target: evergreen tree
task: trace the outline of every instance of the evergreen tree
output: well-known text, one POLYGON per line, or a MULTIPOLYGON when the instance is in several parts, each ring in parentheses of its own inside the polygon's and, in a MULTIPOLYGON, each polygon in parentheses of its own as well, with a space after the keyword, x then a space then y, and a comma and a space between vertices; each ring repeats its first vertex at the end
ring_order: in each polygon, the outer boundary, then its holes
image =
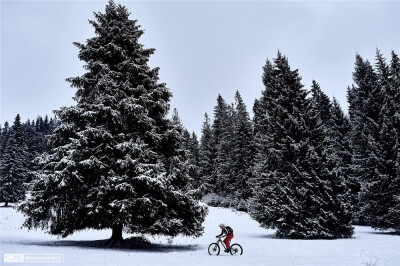
POLYGON ((4 144, 3 133, 3 129, 1 123, 0 126, 0 160, 3 152, 4 144))
MULTIPOLYGON (((251 167, 253 163, 253 157, 254 153, 253 144, 253 135, 252 124, 244 103, 238 90, 235 95, 235 118, 234 123, 233 136, 231 140, 232 144, 232 174, 233 179, 234 195, 237 201, 250 199, 251 195, 251 190, 249 186, 248 181, 251 175, 251 167)), ((238 206, 238 209, 247 211, 247 206, 243 206, 243 203, 238 206)))
POLYGON ((353 73, 354 85, 348 90, 349 113, 351 125, 351 130, 350 134, 352 154, 352 163, 350 169, 354 179, 357 179, 360 183, 360 209, 359 220, 363 224, 368 215, 365 211, 365 204, 369 204, 368 195, 369 186, 377 180, 378 176, 376 173, 380 159, 379 155, 381 151, 378 144, 379 134, 379 118, 380 108, 382 104, 381 94, 377 85, 377 77, 373 70, 372 66, 367 60, 363 60, 361 56, 356 54, 355 70, 353 73))
POLYGON ((299 161, 305 160, 306 151, 302 142, 302 135, 305 130, 302 116, 305 112, 305 100, 307 93, 302 87, 297 71, 291 71, 286 58, 279 53, 273 64, 268 59, 264 67, 263 80, 265 88, 260 99, 256 103, 255 122, 257 150, 251 183, 254 190, 254 197, 255 205, 251 216, 264 227, 277 228, 277 237, 291 237, 290 231, 297 234, 297 230, 291 231, 292 222, 299 222, 292 219, 299 214, 299 201, 291 201, 294 192, 291 187, 294 182, 293 178, 301 173, 296 172, 299 161))
POLYGON ((19 114, 18 114, 15 119, 7 141, 4 153, 1 159, 0 174, 1 172, 0 183, 0 189, 1 201, 5 201, 5 206, 7 207, 9 202, 16 202, 25 198, 25 193, 24 182, 25 182, 28 170, 26 146, 24 142, 24 133, 19 114))
POLYGON ((380 112, 378 117, 379 129, 379 135, 375 144, 379 152, 376 156, 377 158, 375 168, 375 173, 368 178, 363 180, 364 181, 361 193, 362 198, 365 203, 362 210, 364 215, 366 216, 371 226, 378 229, 394 229, 400 231, 398 200, 396 197, 400 190, 400 186, 396 162, 398 158, 398 137, 399 127, 396 126, 396 115, 398 115, 399 106, 396 98, 399 92, 399 87, 393 82, 399 74, 396 71, 396 59, 392 58, 392 70, 391 70, 382 54, 377 50, 375 70, 376 76, 376 85, 379 89, 381 93, 380 112))
MULTIPOLYGON (((316 225, 319 231, 320 237, 326 238, 349 237, 353 234, 353 229, 351 225, 353 216, 352 214, 350 192, 345 179, 346 171, 348 166, 344 164, 345 152, 344 134, 339 129, 336 123, 339 122, 333 113, 333 106, 328 96, 322 91, 317 83, 313 80, 311 103, 310 109, 306 115, 306 122, 311 148, 307 154, 311 157, 308 161, 311 165, 310 171, 313 185, 311 189, 315 191, 311 199, 317 202, 312 202, 309 206, 316 207, 320 212, 316 225)), ((341 110, 339 106, 335 107, 335 111, 340 113, 341 110)))
POLYGON ((211 192, 211 186, 208 185, 212 183, 212 179, 214 163, 213 152, 213 139, 212 134, 211 123, 207 113, 205 113, 202 127, 201 131, 202 133, 200 141, 199 156, 199 179, 202 184, 207 186, 206 192, 211 192))
POLYGON ((35 145, 35 149, 39 155, 40 154, 45 152, 49 152, 48 145, 46 144, 46 140, 44 136, 50 133, 51 132, 45 132, 43 124, 44 124, 43 120, 41 116, 39 116, 36 118, 35 127, 35 139, 34 141, 35 145))
POLYGON ((334 97, 331 108, 331 117, 329 126, 330 130, 330 140, 328 150, 330 153, 334 167, 332 171, 335 175, 344 177, 344 181, 349 191, 349 197, 350 205, 352 206, 353 216, 359 213, 359 198, 360 184, 358 179, 354 178, 351 171, 352 156, 351 151, 351 145, 349 137, 351 127, 350 122, 347 116, 345 116, 337 100, 334 97))
POLYGON ((148 65, 149 58, 155 49, 146 49, 138 41, 143 32, 136 20, 129 19, 130 14, 125 7, 110 1, 107 5, 104 13, 94 13, 96 19, 89 22, 95 27, 96 36, 87 40, 86 44, 74 43, 79 49, 79 58, 86 62, 85 68, 87 72, 81 76, 67 79, 77 89, 74 99, 78 103, 74 106, 61 108, 55 112, 61 123, 49 137, 52 154, 44 154, 37 160, 43 168, 35 173, 35 177, 31 184, 31 199, 19 205, 18 209, 28 216, 23 224, 29 228, 40 228, 47 229, 49 233, 65 237, 77 231, 89 228, 96 229, 112 228, 112 236, 106 244, 113 245, 123 240, 121 232, 136 233, 161 234, 171 236, 182 234, 192 236, 201 236, 206 210, 191 195, 192 189, 189 185, 186 152, 180 148, 181 134, 180 129, 166 117, 168 112, 171 93, 164 83, 158 83, 158 68, 151 69, 148 65))
POLYGON ((198 144, 197 139, 195 139, 196 143, 194 143, 191 135, 188 131, 183 125, 178 113, 177 109, 175 108, 172 115, 172 121, 180 131, 181 136, 182 138, 180 142, 181 146, 180 148, 184 150, 187 154, 186 155, 188 158, 188 165, 185 167, 188 169, 191 182, 192 185, 198 188, 200 185, 198 173, 198 144))
POLYGON ((311 88, 312 98, 314 103, 314 107, 318 113, 319 118, 321 119, 323 124, 327 125, 329 122, 331 118, 331 112, 332 104, 329 98, 321 89, 318 83, 314 80, 313 79, 311 88))
POLYGON ((390 219, 388 216, 390 228, 393 228, 399 232, 400 228, 398 221, 400 220, 400 196, 399 192, 400 180, 400 60, 397 54, 393 50, 391 54, 391 59, 389 72, 390 76, 390 84, 394 97, 392 101, 395 107, 394 122, 394 137, 396 141, 394 149, 395 157, 393 161, 392 161, 394 165, 396 170, 396 174, 393 180, 392 184, 393 190, 392 190, 394 201, 394 205, 390 207, 389 211, 390 219))
MULTIPOLYGON (((27 122, 23 124, 25 142, 27 155, 26 157, 27 161, 26 163, 28 167, 29 171, 34 170, 36 168, 34 163, 33 162, 34 159, 38 154, 36 146, 36 139, 35 134, 36 136, 35 128, 31 123, 29 118, 27 122)), ((26 176, 26 180, 27 182, 31 181, 32 177, 31 173, 29 172, 28 172, 26 176)))
POLYGON ((10 133, 10 128, 8 123, 7 120, 4 124, 4 129, 3 127, 1 131, 0 148, 0 161, 2 157, 6 148, 6 144, 7 144, 10 133))
POLYGON ((187 140, 187 148, 190 152, 190 162, 193 167, 190 171, 190 175, 193 181, 194 186, 198 188, 202 185, 202 183, 199 176, 199 143, 197 137, 197 136, 193 131, 192 134, 189 134, 189 138, 187 140))
POLYGON ((198 165, 199 163, 199 147, 200 149, 198 138, 194 131, 193 131, 190 137, 189 148, 193 156, 193 160, 195 163, 195 165, 198 165))
POLYGON ((35 127, 33 126, 32 125, 30 120, 28 119, 23 125, 24 136, 26 145, 27 147, 27 151, 30 155, 30 158, 32 158, 32 160, 36 153, 35 146, 35 127))
POLYGON ((229 195, 233 188, 232 186, 231 165, 231 138, 233 122, 233 114, 232 109, 228 106, 223 98, 218 94, 217 104, 214 108, 214 118, 212 126, 212 142, 213 154, 212 156, 214 160, 212 177, 211 182, 214 192, 222 196, 229 195))
POLYGON ((349 225, 348 212, 342 200, 345 196, 344 186, 339 179, 332 178, 328 170, 328 158, 323 145, 326 140, 326 133, 314 101, 307 98, 307 92, 300 82, 301 78, 297 70, 291 71, 287 58, 279 54, 272 64, 268 59, 264 67, 263 82, 266 88, 263 92, 261 98, 256 102, 255 125, 257 150, 251 183, 254 189, 254 195, 255 206, 251 214, 263 227, 276 228, 276 237, 301 238, 323 238, 350 237, 353 229, 349 225), (334 196, 339 196, 338 200, 333 200, 334 196))

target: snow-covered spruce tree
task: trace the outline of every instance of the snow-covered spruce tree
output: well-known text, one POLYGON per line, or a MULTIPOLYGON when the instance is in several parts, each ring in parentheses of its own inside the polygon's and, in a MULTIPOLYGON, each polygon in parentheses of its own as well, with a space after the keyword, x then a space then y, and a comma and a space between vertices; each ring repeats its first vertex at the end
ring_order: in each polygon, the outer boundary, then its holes
MULTIPOLYGON (((292 164, 285 161, 282 143, 287 134, 285 127, 276 127, 280 121, 284 119, 283 115, 286 115, 287 111, 280 112, 279 108, 283 102, 283 98, 288 96, 282 94, 288 90, 281 90, 278 78, 277 71, 283 73, 285 69, 281 69, 282 56, 278 53, 278 58, 274 60, 278 63, 275 67, 268 59, 263 69, 263 83, 266 88, 262 93, 261 98, 255 102, 254 110, 255 110, 254 124, 257 149, 251 182, 253 189, 255 203, 253 207, 251 215, 257 221, 264 227, 269 227, 273 228, 277 226, 276 221, 280 221, 280 206, 290 208, 283 205, 289 191, 287 191, 289 181, 282 172, 291 168, 292 164)), ((296 89, 299 93, 304 92, 300 90, 302 86, 298 85, 296 89)))
POLYGON ((44 154, 36 160, 42 167, 30 185, 31 199, 19 205, 18 209, 28 216, 23 224, 29 228, 38 228, 47 229, 49 233, 65 237, 79 230, 112 228, 112 237, 104 244, 113 245, 123 240, 121 232, 155 234, 174 236, 180 234, 197 237, 202 234, 203 229, 202 225, 207 211, 191 195, 186 166, 187 160, 185 153, 180 147, 181 136, 178 128, 167 117, 171 93, 164 83, 158 83, 158 68, 151 69, 148 65, 149 57, 155 49, 146 49, 138 41, 143 32, 135 20, 128 19, 130 14, 125 7, 110 1, 107 5, 104 13, 94 13, 96 19, 89 22, 95 27, 96 36, 87 40, 86 44, 74 43, 79 49, 79 58, 86 62, 85 68, 87 72, 81 76, 67 79, 77 90, 75 95, 76 105, 62 108, 55 112, 61 123, 49 137, 52 150, 52 154, 44 154))
POLYGON ((349 201, 352 208, 353 218, 356 217, 359 212, 358 205, 359 207, 359 199, 360 183, 352 174, 350 166, 352 157, 349 135, 351 128, 350 122, 347 116, 345 116, 337 100, 333 98, 331 109, 331 116, 329 125, 330 133, 330 140, 328 150, 332 159, 332 162, 334 166, 333 173, 344 178, 345 185, 349 190, 349 201))
POLYGON ((362 210, 368 220, 370 225, 380 230, 393 229, 400 231, 399 215, 394 215, 393 209, 398 205, 398 199, 395 197, 399 195, 400 186, 396 161, 398 157, 398 137, 399 129, 396 125, 396 115, 399 112, 397 99, 399 91, 399 87, 395 85, 392 81, 396 79, 396 71, 391 71, 382 54, 377 50, 375 69, 377 80, 377 87, 381 90, 382 100, 378 119, 379 123, 379 138, 377 139, 379 150, 378 158, 375 171, 375 177, 368 179, 365 178, 361 193, 362 199, 365 203, 362 210))
MULTIPOLYGON (((193 145, 193 140, 190 133, 188 131, 183 125, 176 108, 174 108, 171 119, 173 123, 179 131, 182 139, 179 141, 180 145, 180 149, 184 150, 188 159, 187 163, 186 168, 189 172, 190 182, 194 187, 199 188, 200 184, 198 176, 198 164, 197 160, 198 154, 198 143, 193 145)), ((198 194, 201 194, 200 190, 198 194)))
POLYGON ((28 161, 23 129, 19 114, 18 114, 15 119, 9 134, 3 155, 0 162, 0 189, 1 201, 5 202, 5 207, 7 207, 9 202, 16 202, 25 198, 25 190, 24 185, 28 172, 28 168, 27 161, 28 161))
POLYGON ((325 132, 316 110, 312 105, 312 101, 307 98, 307 92, 300 82, 301 78, 297 70, 291 71, 287 58, 279 54, 272 64, 268 59, 264 67, 263 82, 266 87, 254 108, 258 117, 255 118, 256 145, 257 149, 251 182, 254 192, 255 206, 250 215, 264 227, 277 228, 276 236, 290 238, 324 238, 347 237, 353 232, 343 233, 340 229, 343 221, 338 217, 343 210, 341 202, 333 207, 330 198, 335 195, 335 179, 331 179, 323 157, 324 150, 322 146, 325 139, 325 132))
POLYGON ((305 101, 307 93, 302 87, 297 71, 291 71, 286 58, 279 53, 273 64, 268 59, 263 69, 263 81, 265 88, 260 99, 256 101, 254 107, 255 113, 254 121, 256 144, 257 149, 251 182, 253 189, 255 203, 251 215, 257 221, 264 227, 278 229, 277 237, 290 237, 291 223, 298 222, 291 218, 298 217, 299 201, 291 201, 294 192, 291 186, 293 176, 300 174, 296 172, 297 163, 305 160, 306 151, 301 143, 304 130, 304 123, 305 101))
POLYGON ((233 134, 233 138, 231 140, 232 152, 232 165, 231 174, 233 178, 234 195, 239 205, 235 208, 244 211, 248 210, 243 201, 249 199, 251 196, 251 190, 248 183, 248 180, 251 175, 251 167, 253 163, 254 150, 253 147, 253 135, 252 124, 248 112, 239 92, 238 90, 235 95, 235 114, 233 134))
POLYGON ((201 132, 202 133, 200 141, 199 156, 199 178, 201 183, 207 186, 205 191, 210 194, 212 186, 208 184, 212 184, 213 165, 214 161, 213 154, 212 131, 211 127, 211 123, 207 113, 205 113, 202 127, 201 132))
POLYGON ((3 152, 3 150, 5 145, 4 144, 3 129, 2 125, 0 123, 0 158, 1 160, 1 156, 3 152))
POLYGON ((54 130, 57 125, 58 122, 56 118, 52 118, 49 120, 47 115, 46 115, 44 120, 41 116, 37 117, 34 127, 35 133, 35 139, 34 141, 35 151, 39 154, 46 152, 50 152, 50 148, 45 137, 47 135, 52 134, 54 130))
POLYGON ((189 150, 191 151, 193 158, 193 160, 198 167, 199 163, 199 150, 200 146, 197 135, 196 136, 194 130, 190 136, 189 145, 189 150))
MULTIPOLYGON (((192 167, 190 170, 190 176, 192 180, 193 184, 195 188, 198 188, 202 186, 202 183, 199 176, 199 143, 197 137, 197 135, 193 131, 191 135, 187 130, 185 131, 189 134, 185 134, 187 148, 190 152, 190 165, 191 163, 192 167)), ((203 191, 204 187, 202 187, 203 191)))
POLYGON ((347 168, 344 164, 342 160, 345 155, 341 149, 345 145, 338 145, 344 141, 337 138, 344 137, 337 131, 333 121, 332 104, 328 96, 322 91, 317 83, 313 80, 311 103, 311 107, 306 114, 306 127, 308 131, 309 144, 311 148, 308 153, 310 168, 310 177, 308 181, 314 184, 309 190, 314 192, 311 198, 310 211, 313 207, 320 211, 316 225, 319 234, 321 238, 340 238, 351 237, 353 233, 353 228, 351 225, 353 216, 352 213, 350 191, 347 186, 345 176, 347 168))
POLYGON ((232 168, 231 167, 232 163, 231 158, 232 151, 231 146, 231 137, 233 130, 233 116, 232 109, 227 104, 220 94, 217 98, 217 104, 214 108, 214 118, 212 126, 212 140, 213 156, 214 160, 212 177, 210 185, 213 185, 213 192, 222 196, 230 195, 233 190, 231 172, 232 168))
POLYGON ((389 72, 390 74, 390 85, 393 91, 394 97, 392 103, 395 105, 394 123, 395 130, 394 130, 396 142, 394 150, 397 154, 394 163, 396 171, 395 177, 392 183, 394 188, 395 192, 393 190, 393 196, 395 203, 394 205, 390 207, 389 212, 390 218, 388 218, 391 224, 390 227, 395 229, 396 231, 400 232, 400 227, 399 223, 400 219, 400 195, 399 191, 400 183, 400 60, 397 54, 393 50, 391 54, 391 59, 389 72))
POLYGON ((9 124, 7 121, 4 123, 4 127, 1 129, 0 150, 0 161, 6 148, 6 143, 7 145, 8 138, 10 134, 10 129, 9 124))
POLYGON ((352 155, 352 162, 350 168, 352 174, 360 183, 360 199, 358 208, 360 209, 359 218, 361 224, 368 223, 365 211, 363 211, 365 204, 369 204, 367 199, 368 195, 368 187, 376 181, 379 175, 377 172, 380 159, 379 157, 381 152, 378 144, 379 136, 379 119, 380 109, 382 105, 382 95, 377 84, 377 77, 371 64, 367 60, 363 60, 361 56, 356 54, 355 70, 353 76, 354 84, 348 90, 347 94, 349 105, 349 113, 351 125, 351 130, 350 134, 352 155))
POLYGON ((314 107, 315 107, 319 117, 324 125, 328 125, 331 118, 331 112, 332 104, 329 98, 321 89, 318 83, 314 80, 313 79, 311 88, 312 98, 314 103, 314 107))
POLYGON ((36 135, 34 123, 33 126, 29 119, 28 118, 28 121, 25 123, 23 125, 24 136, 27 155, 26 157, 28 169, 29 169, 29 174, 28 172, 26 178, 26 182, 27 182, 31 181, 32 177, 32 173, 30 171, 35 169, 36 165, 32 162, 34 159, 38 154, 37 150, 36 149, 36 135))

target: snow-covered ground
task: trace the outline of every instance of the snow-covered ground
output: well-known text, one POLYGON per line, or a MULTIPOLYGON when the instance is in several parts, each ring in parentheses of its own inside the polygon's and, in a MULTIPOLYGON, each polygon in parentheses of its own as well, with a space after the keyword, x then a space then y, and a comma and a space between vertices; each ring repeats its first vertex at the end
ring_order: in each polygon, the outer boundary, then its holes
POLYGON ((368 227, 355 226, 355 236, 351 239, 329 240, 284 240, 272 238, 274 230, 267 230, 262 228, 245 213, 231 211, 226 209, 210 207, 208 216, 205 222, 205 232, 203 236, 196 239, 184 237, 176 237, 171 244, 166 237, 148 237, 154 245, 146 248, 138 249, 113 249, 93 247, 94 240, 107 239, 111 234, 110 230, 97 231, 91 230, 79 232, 64 239, 60 239, 40 231, 29 231, 20 227, 24 219, 22 215, 11 208, 0 208, 1 216, 1 258, 0 265, 83 265, 110 266, 131 265, 135 266, 150 265, 281 265, 377 265, 400 265, 400 236, 375 231, 368 227), (218 256, 209 256, 207 252, 208 245, 215 240, 215 235, 220 233, 218 226, 221 222, 231 226, 234 230, 235 237, 231 243, 238 242, 243 246, 244 252, 242 256, 232 256, 223 252, 218 256), (57 263, 4 263, 4 257, 6 253, 17 254, 62 254, 65 262, 57 263))

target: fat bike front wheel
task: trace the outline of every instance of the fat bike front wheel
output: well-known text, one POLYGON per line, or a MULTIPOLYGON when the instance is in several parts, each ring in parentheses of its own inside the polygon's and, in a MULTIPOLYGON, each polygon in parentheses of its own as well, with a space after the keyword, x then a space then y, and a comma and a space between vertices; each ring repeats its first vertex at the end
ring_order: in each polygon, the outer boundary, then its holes
POLYGON ((231 244, 230 251, 231 255, 237 256, 238 255, 242 255, 243 253, 243 248, 238 244, 233 244, 232 246, 231 244))
POLYGON ((218 244, 216 243, 211 243, 208 248, 208 251, 209 255, 219 255, 220 251, 220 248, 218 244))

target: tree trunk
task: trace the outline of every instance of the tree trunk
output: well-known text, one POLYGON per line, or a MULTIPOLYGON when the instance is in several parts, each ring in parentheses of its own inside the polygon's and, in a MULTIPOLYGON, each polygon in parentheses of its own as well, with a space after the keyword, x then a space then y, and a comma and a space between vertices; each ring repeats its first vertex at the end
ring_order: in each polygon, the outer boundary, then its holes
POLYGON ((123 240, 122 234, 122 230, 123 228, 122 224, 119 224, 115 226, 112 229, 112 234, 111 238, 117 240, 123 240))
POLYGON ((8 201, 5 201, 5 203, 4 207, 8 207, 8 201))
POLYGON ((124 241, 122 234, 123 226, 122 224, 117 224, 111 228, 112 230, 112 235, 104 244, 104 246, 111 247, 115 246, 116 245, 120 246, 124 241))

